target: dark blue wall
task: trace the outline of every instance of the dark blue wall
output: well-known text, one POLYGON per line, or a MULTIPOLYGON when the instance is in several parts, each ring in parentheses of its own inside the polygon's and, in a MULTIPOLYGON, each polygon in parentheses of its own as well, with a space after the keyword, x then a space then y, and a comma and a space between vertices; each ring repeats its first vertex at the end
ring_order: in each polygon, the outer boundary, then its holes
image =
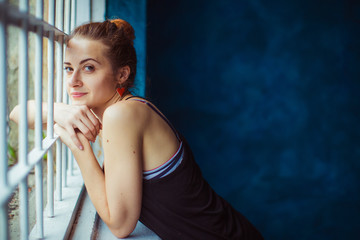
POLYGON ((147 0, 106 0, 106 18, 113 19, 120 18, 125 20, 131 24, 135 31, 135 35, 134 46, 136 50, 137 56, 137 71, 135 79, 134 87, 132 90, 133 94, 140 96, 145 96, 146 63, 146 12, 147 0))
POLYGON ((217 192, 229 201, 255 224, 267 239, 358 239, 360 226, 360 112, 360 50, 359 46, 360 16, 360 1, 344 0, 333 1, 283 0, 221 1, 195 0, 148 0, 147 13, 147 94, 169 118, 189 141, 204 175, 217 192))

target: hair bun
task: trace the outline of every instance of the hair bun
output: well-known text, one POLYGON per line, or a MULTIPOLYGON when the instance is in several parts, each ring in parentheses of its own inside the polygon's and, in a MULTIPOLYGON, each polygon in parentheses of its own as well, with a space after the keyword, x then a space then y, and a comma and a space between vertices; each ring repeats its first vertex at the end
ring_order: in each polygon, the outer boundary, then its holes
POLYGON ((133 28, 127 21, 120 19, 112 19, 114 20, 110 20, 110 22, 115 24, 119 30, 122 30, 126 38, 133 43, 133 41, 135 38, 135 32, 133 28))

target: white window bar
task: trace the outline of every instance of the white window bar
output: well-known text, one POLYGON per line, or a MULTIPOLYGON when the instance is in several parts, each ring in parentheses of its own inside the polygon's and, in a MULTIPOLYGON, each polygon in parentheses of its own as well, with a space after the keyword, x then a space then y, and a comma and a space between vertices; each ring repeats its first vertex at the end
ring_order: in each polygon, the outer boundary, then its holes
POLYGON ((1 7, 0 8, 0 85, 0 139, 0 194, 1 198, 0 221, 0 239, 8 239, 8 223, 7 225, 8 208, 7 201, 1 196, 7 197, 2 189, 6 189, 8 185, 8 180, 7 173, 8 169, 7 144, 7 37, 6 24, 7 15, 5 10, 2 6, 6 0, 0 0, 1 7))
MULTIPOLYGON (((75 1, 67 0, 68 13, 69 12, 71 16, 72 17, 68 18, 66 32, 69 33, 70 33, 71 29, 74 29, 75 27, 76 19, 76 3, 75 1)), ((63 169, 67 168, 66 167, 66 163, 69 167, 71 177, 72 175, 73 177, 73 171, 74 159, 72 154, 71 151, 68 150, 68 148, 65 148, 65 153, 63 154, 67 154, 67 162, 65 159, 63 162, 63 169)), ((66 93, 66 91, 64 91, 64 93, 66 95, 66 99, 65 97, 64 102, 68 104, 71 101, 66 93)), ((65 175, 64 181, 65 187, 67 184, 67 180, 65 172, 65 169, 64 171, 64 175, 65 175)), ((63 87, 66 89, 66 86, 63 87)))
MULTIPOLYGON (((47 119, 48 123, 53 123, 53 119, 54 85, 53 83, 54 79, 54 33, 50 32, 48 40, 48 59, 47 63, 48 65, 48 114, 47 119)), ((50 0, 48 3, 48 23, 54 26, 55 22, 55 9, 54 0, 50 0)), ((48 167, 50 175, 53 175, 52 165, 53 159, 53 149, 51 148, 48 153, 48 167)), ((54 136, 53 129, 53 124, 47 124, 47 136, 51 138, 54 136)), ((62 189, 62 185, 57 185, 58 200, 62 200, 61 193, 62 189)), ((58 161, 61 165, 61 160, 56 160, 58 164, 58 161)), ((53 176, 49 176, 48 178, 53 178, 53 176)), ((57 172, 56 177, 60 174, 57 172)), ((58 183, 58 179, 57 181, 56 183, 58 183)))
MULTIPOLYGON (((59 149, 61 145, 62 158, 61 159, 59 154, 59 160, 60 161, 57 161, 56 165, 57 171, 57 189, 62 189, 59 187, 63 185, 63 180, 66 175, 66 171, 63 166, 64 164, 67 160, 68 159, 67 154, 67 147, 59 142, 59 149)), ((69 13, 71 12, 70 3, 71 5, 70 0, 66 0, 64 8, 65 8, 65 12, 68 13, 68 17, 64 20, 64 27, 65 25, 64 32, 68 34, 69 34, 70 30, 70 28, 66 28, 67 24, 67 22, 70 22, 69 13)), ((65 81, 63 83, 63 89, 64 89, 63 93, 62 100, 64 103, 68 103, 68 96, 66 92, 66 88, 65 81)), ((62 199, 62 192, 60 192, 57 197, 58 200, 62 199)), ((65 182, 63 186, 66 186, 65 182)))
MULTIPOLYGON (((42 91, 42 73, 43 69, 42 65, 43 59, 43 30, 41 26, 37 26, 37 32, 35 40, 36 47, 35 51, 35 60, 38 64, 36 65, 35 74, 35 98, 36 106, 35 131, 35 148, 41 151, 42 149, 42 91)), ((36 216, 38 238, 44 238, 43 223, 43 169, 42 160, 39 160, 35 167, 35 179, 36 201, 36 216)), ((36 17, 41 20, 43 20, 43 0, 36 0, 36 17)))
MULTIPOLYGON (((60 102, 65 99, 66 93, 63 93, 63 74, 62 65, 63 59, 64 39, 66 35, 62 32, 64 24, 64 1, 59 1, 56 8, 54 0, 49 0, 49 23, 43 22, 43 15, 44 9, 43 0, 36 0, 36 16, 29 15, 29 0, 21 0, 18 8, 9 4, 6 0, 0 0, 0 101, 0 187, 0 239, 10 239, 8 227, 8 202, 14 190, 19 186, 20 213, 20 239, 29 239, 28 175, 35 167, 36 209, 36 238, 44 238, 43 195, 43 173, 42 158, 48 152, 48 168, 47 179, 48 183, 47 216, 54 217, 53 160, 53 153, 52 148, 57 139, 54 135, 53 128, 54 84, 54 65, 55 41, 57 46, 56 67, 56 101, 60 102), (20 28, 19 37, 19 106, 20 110, 19 129, 19 161, 12 168, 8 169, 7 142, 8 115, 7 107, 7 28, 8 24, 20 28), (35 69, 35 104, 36 108, 35 123, 35 147, 28 153, 28 129, 27 108, 29 80, 28 76, 29 68, 29 51, 29 31, 35 32, 35 59, 37 63, 35 69), (43 37, 48 38, 48 97, 47 136, 43 140, 42 133, 42 98, 43 86, 42 88, 43 37), (58 24, 59 29, 55 28, 55 10, 59 18, 58 24)), ((56 181, 58 197, 61 201, 62 181, 62 159, 66 163, 67 157, 62 150, 60 142, 57 146, 57 164, 56 181)), ((67 6, 75 6, 75 1, 66 0, 67 6)), ((75 19, 67 19, 70 32, 70 23, 75 23, 75 19)), ((70 13, 67 18, 75 17, 75 13, 70 13)), ((76 9, 73 7, 71 12, 76 9)))
MULTIPOLYGON (((57 64, 56 68, 57 72, 57 78, 56 87, 57 91, 56 96, 56 102, 62 102, 63 89, 62 85, 63 83, 62 78, 63 80, 63 68, 62 70, 63 62, 63 41, 61 40, 57 42, 56 41, 57 51, 57 64)), ((61 1, 57 1, 56 12, 56 16, 58 19, 57 24, 58 30, 59 28, 62 32, 63 31, 64 19, 64 1, 62 0, 61 1)), ((57 165, 60 165, 60 161, 64 161, 66 159, 62 159, 63 148, 67 147, 65 146, 66 145, 62 146, 63 145, 59 139, 56 144, 56 157, 57 165)), ((49 208, 48 216, 50 217, 54 216, 53 204, 51 209, 49 208)), ((57 197, 57 201, 62 199, 62 194, 60 190, 57 197)), ((50 187, 53 189, 53 182, 52 182, 50 187)), ((51 169, 53 169, 53 165, 52 164, 51 169)), ((56 181, 59 182, 59 180, 56 181)), ((53 195, 50 196, 53 197, 53 195)))
MULTIPOLYGON (((19 34, 19 104, 20 108, 19 131, 19 164, 24 166, 28 165, 27 151, 28 149, 28 135, 27 112, 28 88, 28 45, 29 47, 28 38, 28 22, 26 18, 22 20, 22 27, 19 34)), ((19 185, 19 196, 20 218, 20 239, 26 239, 29 233, 28 214, 28 187, 27 176, 23 179, 22 179, 19 185)), ((19 4, 20 11, 24 12, 27 16, 29 9, 29 4, 28 0, 21 0, 19 4)))

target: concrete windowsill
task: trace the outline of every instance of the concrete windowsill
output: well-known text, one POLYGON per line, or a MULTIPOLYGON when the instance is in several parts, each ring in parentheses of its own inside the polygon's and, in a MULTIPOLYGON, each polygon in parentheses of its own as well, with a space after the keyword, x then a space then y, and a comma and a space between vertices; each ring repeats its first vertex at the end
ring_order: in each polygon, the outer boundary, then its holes
MULTIPOLYGON (((105 223, 101 219, 97 214, 95 209, 87 193, 85 192, 78 212, 75 220, 76 224, 74 224, 69 238, 70 239, 81 240, 79 239, 108 240, 117 239, 111 232, 105 223)), ((130 234, 129 239, 133 239, 140 240, 140 239, 147 240, 155 240, 160 239, 158 236, 140 222, 139 221, 134 231, 130 234)))
MULTIPOLYGON (((54 217, 47 217, 47 207, 44 211, 44 239, 52 239, 56 240, 61 239, 97 239, 99 240, 104 239, 108 240, 117 239, 110 231, 106 225, 99 217, 88 195, 84 186, 80 171, 76 169, 73 176, 68 175, 68 186, 63 189, 63 201, 55 201, 54 206, 54 217)), ((128 238, 133 239, 155 240, 160 239, 159 237, 140 222, 139 221, 135 229, 128 238)), ((36 223, 30 234, 30 239, 39 239, 36 223)))

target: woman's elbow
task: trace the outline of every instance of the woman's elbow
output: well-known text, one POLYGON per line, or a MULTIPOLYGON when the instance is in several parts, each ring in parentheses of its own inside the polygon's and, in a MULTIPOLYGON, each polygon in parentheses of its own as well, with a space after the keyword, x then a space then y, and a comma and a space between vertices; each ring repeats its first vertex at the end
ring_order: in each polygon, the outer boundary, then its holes
POLYGON ((118 219, 116 222, 108 223, 107 224, 111 232, 118 238, 125 238, 129 236, 134 230, 137 224, 138 220, 137 219, 139 218, 133 219, 125 218, 126 220, 122 221, 118 219))
POLYGON ((134 226, 130 226, 114 228, 109 228, 110 230, 113 234, 114 235, 118 238, 127 238, 134 230, 136 226, 136 223, 134 226))
POLYGON ((14 107, 12 111, 11 111, 9 115, 9 119, 15 122, 16 123, 18 123, 18 110, 19 106, 18 105, 14 107))
POLYGON ((131 234, 129 233, 123 232, 116 230, 111 230, 111 231, 115 237, 120 239, 125 238, 126 238, 131 234))

